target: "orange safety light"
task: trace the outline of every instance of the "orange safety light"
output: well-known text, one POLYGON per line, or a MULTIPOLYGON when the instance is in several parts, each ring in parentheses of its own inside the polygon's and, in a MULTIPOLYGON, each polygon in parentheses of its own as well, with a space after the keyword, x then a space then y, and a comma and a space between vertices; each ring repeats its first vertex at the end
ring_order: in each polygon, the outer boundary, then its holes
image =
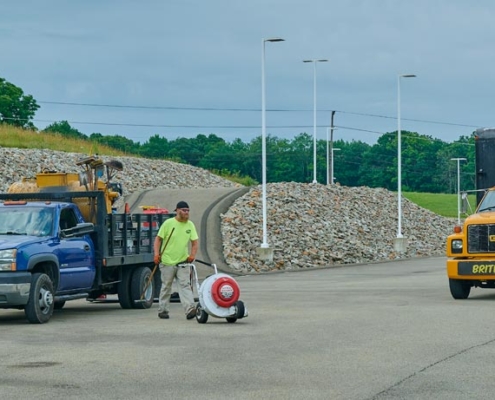
POLYGON ((453 232, 458 234, 462 232, 462 227, 459 225, 455 225, 453 230, 455 231, 453 232))
POLYGON ((25 200, 21 200, 15 201, 9 200, 4 202, 4 205, 8 206, 13 205, 26 205, 27 203, 27 201, 25 200))

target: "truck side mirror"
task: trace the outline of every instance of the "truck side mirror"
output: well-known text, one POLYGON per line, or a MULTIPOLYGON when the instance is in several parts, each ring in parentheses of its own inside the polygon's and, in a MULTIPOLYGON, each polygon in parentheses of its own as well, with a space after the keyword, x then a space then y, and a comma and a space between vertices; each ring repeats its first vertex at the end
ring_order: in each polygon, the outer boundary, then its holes
POLYGON ((61 232, 61 237, 64 238, 77 237, 86 235, 94 232, 94 224, 92 223, 80 223, 75 226, 67 229, 63 229, 61 232))

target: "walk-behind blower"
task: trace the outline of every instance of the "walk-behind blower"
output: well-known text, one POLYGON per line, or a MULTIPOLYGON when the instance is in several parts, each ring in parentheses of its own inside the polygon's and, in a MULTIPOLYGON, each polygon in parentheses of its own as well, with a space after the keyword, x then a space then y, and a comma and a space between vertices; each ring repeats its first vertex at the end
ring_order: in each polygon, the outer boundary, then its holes
POLYGON ((196 268, 194 264, 190 264, 194 274, 199 300, 197 307, 196 319, 198 323, 206 323, 210 315, 219 318, 226 318, 227 322, 234 323, 238 320, 248 316, 248 311, 243 302, 239 300, 240 294, 240 290, 236 281, 230 276, 224 273, 219 273, 215 264, 206 263, 205 261, 195 260, 198 262, 213 268, 215 273, 209 276, 199 285, 196 268))

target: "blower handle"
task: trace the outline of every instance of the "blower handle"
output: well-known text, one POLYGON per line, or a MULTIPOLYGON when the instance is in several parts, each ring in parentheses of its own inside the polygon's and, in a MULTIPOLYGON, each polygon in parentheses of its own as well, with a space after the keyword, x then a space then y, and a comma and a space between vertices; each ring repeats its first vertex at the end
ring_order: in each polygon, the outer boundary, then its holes
POLYGON ((215 273, 218 273, 217 270, 216 264, 212 263, 210 263, 197 259, 193 260, 202 264, 203 264, 212 268, 215 270, 215 273))
POLYGON ((208 266, 211 267, 213 267, 213 264, 197 259, 193 260, 195 261, 208 266))

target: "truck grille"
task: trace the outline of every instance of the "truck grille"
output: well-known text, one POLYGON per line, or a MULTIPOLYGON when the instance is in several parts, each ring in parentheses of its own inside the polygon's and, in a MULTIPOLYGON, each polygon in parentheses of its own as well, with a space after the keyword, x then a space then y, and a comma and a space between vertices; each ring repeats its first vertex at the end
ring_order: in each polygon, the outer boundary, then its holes
POLYGON ((468 246, 468 253, 476 253, 495 252, 495 224, 485 224, 483 225, 472 225, 468 226, 468 232, 467 236, 468 246))

